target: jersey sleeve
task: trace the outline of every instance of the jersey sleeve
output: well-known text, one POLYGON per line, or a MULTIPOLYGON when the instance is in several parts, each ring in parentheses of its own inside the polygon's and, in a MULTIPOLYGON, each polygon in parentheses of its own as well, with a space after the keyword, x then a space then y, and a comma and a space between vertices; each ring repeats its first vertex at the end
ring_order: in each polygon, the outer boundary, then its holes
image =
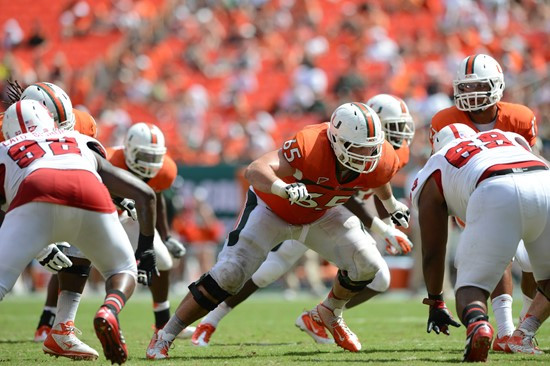
POLYGON ((174 182, 177 176, 177 165, 172 158, 166 155, 164 159, 163 165, 161 169, 156 176, 151 179, 147 182, 150 187, 156 192, 161 192, 170 188, 174 182))
POLYGON ((286 141, 283 145, 282 149, 282 153, 286 161, 294 168, 303 171, 305 168, 305 164, 306 156, 308 155, 307 150, 307 138, 302 130, 297 133, 292 139, 286 141))
POLYGON ((399 159, 399 165, 398 169, 400 170, 401 169, 408 164, 410 157, 410 149, 405 140, 403 144, 399 149, 395 150, 395 151, 399 159))

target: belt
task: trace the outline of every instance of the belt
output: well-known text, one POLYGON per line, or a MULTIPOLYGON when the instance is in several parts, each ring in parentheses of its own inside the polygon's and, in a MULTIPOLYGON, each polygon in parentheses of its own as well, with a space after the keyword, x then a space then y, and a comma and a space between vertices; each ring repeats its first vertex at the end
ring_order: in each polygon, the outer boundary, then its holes
POLYGON ((500 168, 507 165, 496 165, 489 168, 482 174, 478 181, 476 185, 477 186, 484 180, 492 177, 510 174, 524 173, 526 172, 540 170, 548 170, 549 168, 545 164, 538 162, 526 162, 529 163, 535 163, 532 165, 528 165, 524 162, 508 168, 500 168))

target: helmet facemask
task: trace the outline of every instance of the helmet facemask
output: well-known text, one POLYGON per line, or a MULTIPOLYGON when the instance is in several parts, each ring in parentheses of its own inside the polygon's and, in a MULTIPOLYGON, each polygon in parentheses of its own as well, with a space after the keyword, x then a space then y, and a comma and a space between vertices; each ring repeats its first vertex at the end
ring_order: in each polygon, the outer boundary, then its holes
POLYGON ((405 117, 397 119, 386 119, 382 121, 383 127, 387 140, 391 143, 394 148, 400 148, 403 144, 404 141, 406 141, 409 147, 414 136, 415 130, 414 123, 410 115, 405 117))
POLYGON ((164 147, 141 146, 130 147, 126 154, 131 158, 126 160, 127 164, 132 171, 142 177, 147 178, 152 178, 159 172, 163 165, 166 148, 164 147))

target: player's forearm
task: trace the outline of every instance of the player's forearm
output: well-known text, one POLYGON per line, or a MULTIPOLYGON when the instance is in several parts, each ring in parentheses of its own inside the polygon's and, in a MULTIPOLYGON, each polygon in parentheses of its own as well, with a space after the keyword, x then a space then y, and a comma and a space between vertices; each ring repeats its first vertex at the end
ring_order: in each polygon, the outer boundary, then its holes
POLYGON ((424 248, 424 242, 422 242, 422 264, 424 279, 427 291, 429 294, 436 295, 442 293, 443 286, 443 282, 445 266, 445 251, 434 253, 429 251, 424 248))
POLYGON ((389 199, 394 196, 393 195, 392 190, 390 183, 387 183, 383 185, 372 189, 375 195, 382 201, 388 200, 389 199))
POLYGON ((162 240, 165 240, 169 235, 170 230, 167 217, 166 202, 164 196, 162 192, 156 192, 156 211, 157 209, 156 218, 156 228, 162 240))

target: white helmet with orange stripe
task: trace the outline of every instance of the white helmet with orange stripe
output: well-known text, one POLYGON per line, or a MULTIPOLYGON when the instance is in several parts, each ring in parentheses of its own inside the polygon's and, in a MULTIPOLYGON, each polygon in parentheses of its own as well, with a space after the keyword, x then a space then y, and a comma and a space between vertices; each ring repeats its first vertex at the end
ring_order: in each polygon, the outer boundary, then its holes
POLYGON ((458 109, 462 111, 473 111, 484 110, 500 101, 502 97, 505 86, 502 68, 496 60, 490 56, 483 54, 467 56, 460 64, 453 82, 454 98, 455 104, 458 109))
POLYGON ((459 123, 455 123, 446 126, 439 131, 434 135, 433 142, 433 149, 435 153, 442 149, 446 145, 452 141, 457 139, 462 138, 468 137, 476 135, 476 132, 470 127, 464 124, 459 123))
POLYGON ((125 162, 132 172, 144 178, 153 178, 163 166, 164 158, 166 151, 164 135, 158 127, 149 123, 139 122, 130 127, 127 133, 124 144, 124 148, 125 162))
POLYGON ((387 140, 396 148, 400 148, 405 140, 410 147, 410 145, 415 133, 415 126, 411 115, 407 106, 403 100, 395 96, 387 94, 378 94, 368 100, 366 104, 376 112, 380 119, 387 140))
POLYGON ((6 140, 14 137, 18 135, 30 132, 45 132, 55 130, 55 123, 50 113, 40 102, 33 100, 22 100, 11 105, 5 112, 2 127, 2 132, 6 140))
POLYGON ((371 108, 364 104, 356 102, 357 103, 347 103, 340 106, 334 111, 331 117, 327 134, 333 150, 339 162, 347 168, 360 173, 370 173, 375 169, 382 154, 382 145, 384 142, 384 133, 378 116, 371 108))
POLYGON ((53 83, 45 82, 37 82, 27 87, 21 94, 21 100, 30 99, 38 101, 44 105, 51 113, 55 122, 60 129, 69 130, 74 130, 75 122, 75 116, 73 112, 73 108, 72 103, 66 92, 61 88, 53 83))

